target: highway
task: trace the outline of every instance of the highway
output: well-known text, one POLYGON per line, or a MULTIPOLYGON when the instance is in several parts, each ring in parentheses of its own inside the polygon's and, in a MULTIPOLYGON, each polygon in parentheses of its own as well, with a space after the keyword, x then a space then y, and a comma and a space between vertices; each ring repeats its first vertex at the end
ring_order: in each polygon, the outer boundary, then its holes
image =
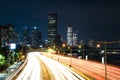
MULTIPOLYGON (((55 55, 48 53, 45 54, 45 55, 52 58, 56 60, 59 60, 59 62, 69 65, 70 65, 74 68, 78 70, 78 72, 84 73, 85 76, 89 77, 93 80, 105 80, 105 65, 101 63, 96 62, 87 60, 86 62, 86 60, 74 58, 62 56, 60 55, 55 55)), ((107 79, 110 80, 120 80, 120 67, 117 67, 110 65, 107 64, 107 79)))
POLYGON ((40 80, 41 78, 41 72, 40 74, 41 70, 41 67, 38 60, 36 58, 32 53, 29 53, 27 59, 27 63, 25 67, 24 68, 24 69, 20 74, 17 79, 18 80, 40 80))
POLYGON ((21 72, 18 76, 16 80, 85 80, 85 79, 73 71, 72 72, 71 68, 65 66, 57 61, 54 60, 45 56, 40 54, 40 52, 30 52, 29 54, 28 52, 27 63, 25 67, 24 68, 22 72, 21 70, 21 72))

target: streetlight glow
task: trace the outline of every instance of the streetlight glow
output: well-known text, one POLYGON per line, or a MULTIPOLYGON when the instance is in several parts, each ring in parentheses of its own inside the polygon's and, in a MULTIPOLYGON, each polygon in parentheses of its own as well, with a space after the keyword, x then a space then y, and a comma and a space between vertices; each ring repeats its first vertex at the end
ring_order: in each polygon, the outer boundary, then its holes
POLYGON ((82 46, 78 46, 78 48, 82 48, 82 46))
POLYGON ((63 47, 67 46, 63 43, 62 46, 63 47))
POLYGON ((97 48, 100 48, 100 44, 97 44, 97 48))

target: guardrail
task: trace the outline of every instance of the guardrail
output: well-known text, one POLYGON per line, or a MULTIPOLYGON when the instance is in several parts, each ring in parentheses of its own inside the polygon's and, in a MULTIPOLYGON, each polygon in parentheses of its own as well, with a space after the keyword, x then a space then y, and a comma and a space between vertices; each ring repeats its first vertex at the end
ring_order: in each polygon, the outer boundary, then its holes
POLYGON ((18 73, 19 74, 22 70, 23 68, 26 64, 27 62, 27 58, 24 63, 15 71, 8 77, 4 80, 15 80, 15 79, 18 73))

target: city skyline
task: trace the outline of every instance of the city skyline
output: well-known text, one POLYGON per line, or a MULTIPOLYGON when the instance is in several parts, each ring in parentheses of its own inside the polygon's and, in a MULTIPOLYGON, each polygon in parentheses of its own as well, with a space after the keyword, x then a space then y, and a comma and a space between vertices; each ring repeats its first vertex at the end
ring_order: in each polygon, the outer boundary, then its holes
POLYGON ((119 37, 120 21, 120 10, 119 12, 120 6, 120 1, 114 0, 105 0, 97 1, 93 0, 89 1, 84 0, 64 1, 65 0, 57 1, 54 0, 50 1, 49 0, 43 1, 42 0, 40 1, 36 0, 36 1, 31 0, 27 1, 28 0, 24 1, 23 0, 19 1, 11 0, 13 1, 2 0, 4 1, 0 1, 0 11, 1 9, 0 18, 0 25, 4 25, 8 22, 15 25, 17 32, 21 32, 22 31, 22 27, 27 26, 35 26, 39 27, 40 31, 41 31, 43 36, 43 40, 47 39, 48 21, 48 13, 57 13, 58 15, 58 34, 60 34, 64 40, 66 40, 67 34, 67 26, 70 25, 76 30, 78 30, 79 40, 86 40, 90 39, 97 40, 110 40, 108 41, 116 40, 120 39, 119 37))

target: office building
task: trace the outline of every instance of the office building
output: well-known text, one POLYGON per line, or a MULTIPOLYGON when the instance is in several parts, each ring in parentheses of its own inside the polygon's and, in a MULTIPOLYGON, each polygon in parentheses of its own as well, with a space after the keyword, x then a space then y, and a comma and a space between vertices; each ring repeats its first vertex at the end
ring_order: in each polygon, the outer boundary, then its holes
POLYGON ((72 46, 73 44, 73 30, 71 26, 69 25, 68 24, 67 31, 67 46, 72 46))
POLYGON ((40 47, 42 40, 41 32, 38 30, 38 27, 33 27, 32 31, 31 40, 31 47, 36 49, 40 47))
POLYGON ((18 44, 18 35, 19 34, 15 33, 15 26, 12 24, 8 24, 10 23, 6 24, 5 26, 1 27, 1 45, 2 47, 6 46, 10 46, 8 45, 12 43, 18 44))
POLYGON ((51 46, 56 45, 56 41, 57 31, 57 14, 55 13, 49 13, 48 16, 48 45, 51 46))
POLYGON ((28 26, 24 26, 26 27, 23 27, 23 46, 31 45, 30 44, 30 28, 28 26))
POLYGON ((78 32, 77 31, 73 33, 73 46, 78 46, 78 32))

